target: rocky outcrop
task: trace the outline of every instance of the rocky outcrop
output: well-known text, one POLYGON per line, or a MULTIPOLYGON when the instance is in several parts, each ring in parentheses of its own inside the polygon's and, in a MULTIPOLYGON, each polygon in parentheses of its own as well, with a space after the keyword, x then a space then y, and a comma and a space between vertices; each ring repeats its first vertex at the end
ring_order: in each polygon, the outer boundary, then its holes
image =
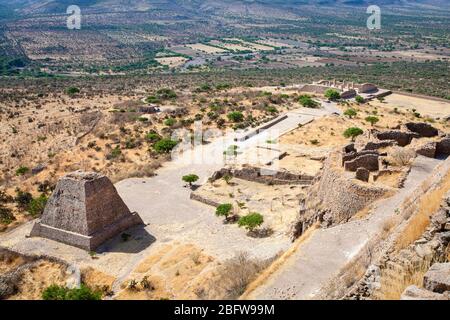
POLYGON ((325 162, 324 167, 320 175, 316 177, 313 184, 309 190, 308 196, 300 202, 300 209, 295 226, 292 231, 293 237, 295 238, 302 234, 306 229, 317 221, 321 223, 323 227, 327 227, 348 221, 351 217, 370 203, 384 196, 390 189, 359 182, 346 174, 340 165, 340 152, 333 152, 325 162))
POLYGON ((364 145, 363 150, 376 150, 392 146, 397 145, 397 142, 394 140, 386 140, 384 141, 371 141, 367 142, 365 146, 364 145))
POLYGON ((446 137, 439 141, 436 146, 436 156, 445 156, 450 155, 450 138, 446 137))
POLYGON ((344 167, 346 171, 350 171, 354 172, 359 168, 363 168, 369 171, 378 171, 379 169, 379 155, 377 154, 364 154, 366 155, 361 155, 350 161, 347 161, 344 163, 344 167))
POLYGON ((450 299, 450 295, 445 295, 437 293, 412 285, 412 286, 407 287, 407 289, 402 294, 400 299, 403 300, 448 300, 450 299))
POLYGON ((61 178, 46 207, 40 221, 36 222, 30 236, 47 238, 92 251, 104 242, 129 228, 144 223, 136 213, 132 214, 118 194, 114 186, 106 176, 96 173, 88 173, 77 171, 61 178))
POLYGON ((424 277, 424 287, 428 290, 438 293, 443 293, 450 290, 450 263, 436 263, 427 272, 424 277))
POLYGON ((438 129, 434 128, 434 127, 427 123, 419 122, 420 123, 409 122, 411 123, 406 123, 404 126, 405 129, 418 134, 421 137, 433 137, 438 136, 439 132, 438 129))
POLYGON ((300 174, 296 174, 286 171, 278 171, 269 169, 261 168, 250 166, 244 166, 237 168, 224 168, 216 172, 211 176, 211 180, 214 181, 219 179, 227 175, 233 177, 249 181, 273 185, 297 184, 300 185, 310 185, 315 177, 307 175, 300 174))
POLYGON ((427 157, 431 158, 435 158, 436 156, 437 145, 436 142, 429 142, 425 144, 421 146, 420 146, 415 150, 417 154, 427 157))
POLYGON ((374 134, 375 138, 379 140, 392 140, 396 141, 398 145, 402 147, 406 146, 410 144, 413 138, 419 138, 420 136, 419 134, 412 132, 406 132, 398 130, 388 130, 390 131, 374 132, 374 134))
POLYGON ((358 168, 356 171, 356 176, 355 174, 356 179, 357 179, 364 182, 368 182, 370 177, 370 171, 365 168, 358 168))

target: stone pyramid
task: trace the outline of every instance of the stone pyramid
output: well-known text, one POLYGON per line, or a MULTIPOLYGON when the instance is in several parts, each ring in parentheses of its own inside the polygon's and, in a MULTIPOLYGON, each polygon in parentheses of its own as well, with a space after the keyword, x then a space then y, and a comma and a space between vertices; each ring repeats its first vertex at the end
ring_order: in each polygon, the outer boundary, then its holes
POLYGON ((89 173, 76 171, 61 178, 48 202, 40 221, 36 222, 29 236, 47 238, 88 250, 94 250, 105 241, 133 226, 144 223, 137 213, 132 213, 120 197, 111 181, 106 176, 96 173, 89 173))

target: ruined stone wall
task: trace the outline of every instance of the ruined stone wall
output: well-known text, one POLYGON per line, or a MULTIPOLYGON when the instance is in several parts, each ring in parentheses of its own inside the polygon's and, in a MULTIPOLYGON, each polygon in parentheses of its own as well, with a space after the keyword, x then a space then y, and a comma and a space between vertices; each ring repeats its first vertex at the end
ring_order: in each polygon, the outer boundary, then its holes
POLYGON ((308 227, 317 221, 321 222, 323 226, 327 227, 348 221, 355 214, 374 201, 384 196, 391 189, 374 186, 360 182, 354 179, 343 170, 340 165, 341 157, 339 152, 333 152, 325 162, 323 171, 315 180, 306 199, 300 203, 300 212, 295 226, 293 232, 293 236, 296 237, 303 233, 308 227))

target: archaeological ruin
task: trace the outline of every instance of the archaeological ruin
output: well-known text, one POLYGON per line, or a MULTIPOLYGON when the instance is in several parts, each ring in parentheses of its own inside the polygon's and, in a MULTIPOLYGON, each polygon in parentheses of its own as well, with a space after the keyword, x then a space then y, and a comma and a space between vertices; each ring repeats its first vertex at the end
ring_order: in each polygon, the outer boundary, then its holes
POLYGON ((43 237, 87 250, 91 251, 95 249, 107 240, 134 226, 144 223, 137 213, 132 213, 120 197, 111 181, 106 176, 96 173, 89 173, 76 171, 61 178, 46 207, 40 221, 36 222, 31 232, 31 237, 43 237))

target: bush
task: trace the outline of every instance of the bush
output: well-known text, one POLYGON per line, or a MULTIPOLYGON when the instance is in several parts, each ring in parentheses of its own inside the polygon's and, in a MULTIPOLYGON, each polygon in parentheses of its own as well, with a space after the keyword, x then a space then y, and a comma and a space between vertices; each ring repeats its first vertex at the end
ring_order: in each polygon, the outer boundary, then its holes
POLYGON ((355 127, 351 127, 351 128, 346 129, 343 134, 345 138, 351 138, 353 142, 355 138, 360 135, 363 134, 363 130, 359 128, 355 127))
POLYGON ((37 217, 43 214, 45 207, 47 203, 48 199, 45 195, 42 194, 42 195, 37 198, 32 199, 29 204, 27 210, 33 217, 37 217))
POLYGON ((177 94, 171 89, 167 88, 161 88, 163 89, 159 89, 156 94, 156 97, 162 100, 174 99, 177 98, 177 94))
POLYGON ((230 121, 235 122, 242 122, 244 118, 244 116, 241 112, 237 111, 232 111, 234 112, 230 112, 227 116, 230 121))
POLYGON ((22 210, 26 210, 33 199, 32 195, 31 194, 27 192, 23 192, 22 190, 18 189, 16 191, 15 203, 16 202, 18 207, 22 210))
POLYGON ((360 104, 364 103, 365 101, 365 99, 361 96, 358 95, 355 97, 355 101, 360 104))
POLYGON ((88 287, 82 284, 79 288, 70 289, 66 287, 55 285, 51 285, 43 291, 42 296, 43 300, 101 300, 103 294, 99 291, 94 291, 88 287))
POLYGON ((29 168, 25 166, 23 166, 19 167, 16 171, 16 176, 22 176, 29 172, 30 170, 29 168))
POLYGON ((0 223, 5 225, 10 224, 13 220, 14 222, 15 218, 11 210, 3 205, 4 204, 0 204, 0 223))
POLYGON ((170 127, 174 125, 176 122, 177 121, 173 118, 169 118, 165 120, 164 123, 165 125, 170 127))
POLYGON ((174 141, 168 138, 164 138, 155 143, 153 147, 155 151, 156 151, 159 153, 168 153, 179 143, 176 141, 174 141))
POLYGON ((337 90, 333 89, 327 89, 325 93, 325 97, 333 101, 337 100, 341 98, 340 94, 337 90))
POLYGON ((301 95, 298 99, 299 103, 304 107, 309 108, 317 108, 319 105, 319 103, 313 100, 311 96, 307 95, 301 95))
POLYGON ((66 94, 69 94, 67 95, 72 96, 80 92, 80 89, 76 87, 68 87, 66 90, 66 94))
POLYGON ((155 96, 150 96, 148 97, 147 97, 145 101, 148 103, 155 104, 159 104, 161 103, 160 99, 155 96))
POLYGON ((250 231, 251 232, 258 227, 261 226, 264 221, 263 217, 261 214, 257 213, 251 213, 247 215, 240 218, 238 222, 239 227, 243 227, 250 231))
POLYGON ((226 203, 228 204, 223 204, 219 205, 216 209, 216 216, 220 217, 223 216, 227 219, 230 214, 233 207, 232 208, 232 204, 226 203))
POLYGON ((158 134, 153 132, 150 132, 146 134, 145 139, 150 142, 153 143, 157 142, 157 141, 161 140, 161 138, 158 134))
POLYGON ((107 159, 109 160, 118 158, 122 153, 119 146, 116 146, 115 148, 111 150, 111 152, 107 155, 107 159))

